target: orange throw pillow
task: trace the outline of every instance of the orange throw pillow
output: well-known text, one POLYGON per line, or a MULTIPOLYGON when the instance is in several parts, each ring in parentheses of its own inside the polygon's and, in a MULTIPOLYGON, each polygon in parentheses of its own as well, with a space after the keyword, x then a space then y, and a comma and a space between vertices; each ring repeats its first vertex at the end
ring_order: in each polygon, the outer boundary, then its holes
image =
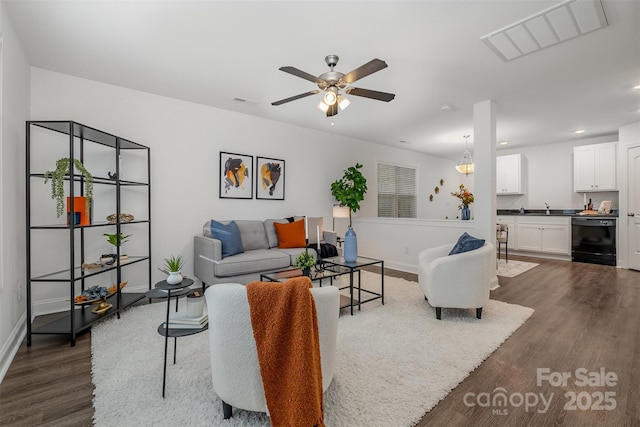
POLYGON ((277 248, 294 248, 305 247, 305 238, 304 219, 290 223, 283 224, 274 222, 273 225, 274 225, 278 240, 277 248))

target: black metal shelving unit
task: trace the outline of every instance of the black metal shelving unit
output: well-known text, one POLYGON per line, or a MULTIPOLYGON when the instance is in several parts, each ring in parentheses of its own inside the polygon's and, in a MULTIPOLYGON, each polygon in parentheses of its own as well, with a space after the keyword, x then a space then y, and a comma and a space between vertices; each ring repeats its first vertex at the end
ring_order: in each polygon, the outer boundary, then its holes
MULTIPOLYGON (((69 334, 71 347, 75 345, 76 335, 101 319, 114 315, 119 317, 122 310, 144 298, 145 292, 127 292, 126 288, 118 290, 107 300, 113 307, 104 314, 93 314, 90 305, 76 305, 74 300, 77 293, 85 289, 85 280, 101 281, 108 288, 110 272, 116 271, 117 284, 123 280, 123 270, 146 262, 145 281, 146 288, 151 289, 151 196, 150 148, 123 138, 71 121, 26 121, 26 230, 27 304, 27 345, 31 346, 33 334, 69 334), (107 149, 99 153, 105 162, 115 162, 116 177, 93 176, 94 191, 101 186, 115 187, 115 223, 106 221, 92 221, 90 225, 78 225, 72 220, 67 225, 67 216, 62 216, 60 224, 32 224, 32 209, 39 209, 37 200, 32 200, 33 185, 43 185, 45 171, 32 171, 32 163, 37 157, 49 159, 50 154, 32 151, 35 142, 32 131, 37 128, 39 139, 51 137, 51 144, 60 144, 60 134, 68 136, 68 159, 79 159, 84 165, 88 144, 96 144, 107 149), (145 253, 130 256, 126 262, 120 262, 120 246, 117 250, 117 260, 113 265, 83 270, 81 265, 95 260, 85 260, 86 231, 97 228, 105 232, 125 233, 130 224, 143 224, 147 235, 147 244, 145 253), (33 247, 39 244, 38 230, 51 230, 60 235, 59 239, 69 238, 68 268, 34 276, 34 263, 40 262, 32 254, 33 247), (32 298, 34 286, 68 286, 69 309, 66 314, 56 320, 38 327, 33 327, 33 303, 32 298), (121 223, 121 199, 124 192, 133 187, 146 189, 146 218, 121 223), (131 150, 141 150, 146 158, 146 182, 122 180, 119 160, 121 155, 131 150)), ((74 211, 74 196, 83 196, 86 184, 83 175, 74 173, 74 165, 72 160, 66 182, 70 211, 74 211)))

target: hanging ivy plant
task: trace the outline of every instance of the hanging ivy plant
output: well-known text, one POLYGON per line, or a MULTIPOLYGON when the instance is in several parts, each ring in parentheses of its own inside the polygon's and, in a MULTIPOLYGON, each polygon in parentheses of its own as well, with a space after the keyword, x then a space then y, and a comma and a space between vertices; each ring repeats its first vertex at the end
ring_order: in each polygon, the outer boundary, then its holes
MULTIPOLYGON (((64 181, 64 177, 69 174, 70 158, 62 158, 56 161, 56 169, 52 171, 48 171, 44 172, 45 184, 51 179, 51 197, 56 200, 56 207, 57 217, 63 216, 64 211, 64 200, 65 194, 64 181)), ((93 193, 93 177, 78 159, 74 159, 74 167, 81 172, 84 179, 85 188, 86 206, 87 211, 89 211, 93 193)))

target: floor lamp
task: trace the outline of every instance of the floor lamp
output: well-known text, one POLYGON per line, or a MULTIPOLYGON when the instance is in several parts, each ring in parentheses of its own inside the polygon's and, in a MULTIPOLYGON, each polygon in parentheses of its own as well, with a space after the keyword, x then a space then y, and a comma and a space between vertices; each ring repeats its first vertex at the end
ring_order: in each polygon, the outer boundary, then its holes
POLYGON ((332 212, 333 220, 333 231, 337 231, 335 229, 335 219, 338 218, 348 218, 349 216, 349 208, 345 206, 342 206, 337 204, 333 206, 333 214, 332 212))

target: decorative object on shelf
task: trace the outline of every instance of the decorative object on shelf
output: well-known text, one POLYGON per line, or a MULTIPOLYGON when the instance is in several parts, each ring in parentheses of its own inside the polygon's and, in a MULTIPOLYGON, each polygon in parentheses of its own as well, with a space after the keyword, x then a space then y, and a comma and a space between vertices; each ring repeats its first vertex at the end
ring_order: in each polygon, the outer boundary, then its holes
POLYGON ((310 276, 310 268, 316 265, 316 259, 306 250, 297 256, 295 260, 295 264, 298 268, 302 269, 304 276, 310 276))
MULTIPOLYGON (((119 217, 121 223, 125 223, 134 221, 135 219, 134 215, 125 213, 121 213, 120 212, 119 217)), ((117 221, 116 222, 117 217, 116 214, 111 214, 106 217, 106 220, 110 223, 116 223, 117 221)))
POLYGON ((336 181, 331 184, 331 190, 332 194, 341 205, 349 208, 349 228, 345 234, 344 251, 344 260, 352 262, 357 259, 357 237, 355 232, 352 227, 352 219, 351 212, 355 212, 360 209, 360 203, 363 199, 367 191, 366 179, 360 171, 363 165, 357 164, 346 169, 342 178, 336 181))
POLYGON ((74 196, 73 205, 73 213, 71 213, 71 197, 67 196, 66 198, 67 210, 66 208, 67 216, 67 226, 70 226, 73 220, 74 225, 86 226, 91 224, 90 215, 90 211, 87 207, 88 205, 86 197, 82 196, 74 196))
MULTIPOLYGON (((64 213, 64 177, 69 174, 70 166, 70 158, 66 157, 56 161, 56 168, 52 171, 48 171, 44 172, 45 184, 51 179, 51 197, 56 200, 56 210, 58 219, 64 213)), ((88 212, 90 208, 90 204, 93 196, 93 177, 82 164, 79 159, 74 159, 73 163, 75 168, 76 168, 81 172, 84 179, 85 186, 86 206, 86 211, 88 212)))
POLYGON ((459 173, 467 175, 474 173, 474 166, 472 158, 470 153, 468 149, 468 139, 471 135, 464 135, 465 141, 465 150, 462 158, 460 162, 456 167, 456 169, 459 173))
POLYGON ((247 155, 224 152, 220 151, 220 175, 219 198, 253 199, 253 156, 247 155))
POLYGON ((183 257, 180 255, 176 256, 172 255, 171 257, 164 259, 166 268, 169 272, 169 275, 166 280, 168 284, 173 285, 178 284, 182 282, 183 278, 181 274, 181 270, 184 264, 183 257))
POLYGON ((464 186, 464 184, 460 184, 459 191, 455 192, 451 192, 451 195, 458 198, 461 202, 457 208, 461 210, 461 220, 469 220, 471 217, 469 205, 474 202, 474 198, 473 194, 468 191, 464 186))
POLYGON ((256 199, 281 200, 285 200, 285 161, 280 159, 267 158, 256 156, 256 199))
POLYGON ((117 249, 117 247, 121 246, 125 243, 127 238, 131 237, 131 235, 123 235, 123 233, 115 233, 111 234, 107 233, 102 234, 107 237, 108 242, 115 248, 117 249))

